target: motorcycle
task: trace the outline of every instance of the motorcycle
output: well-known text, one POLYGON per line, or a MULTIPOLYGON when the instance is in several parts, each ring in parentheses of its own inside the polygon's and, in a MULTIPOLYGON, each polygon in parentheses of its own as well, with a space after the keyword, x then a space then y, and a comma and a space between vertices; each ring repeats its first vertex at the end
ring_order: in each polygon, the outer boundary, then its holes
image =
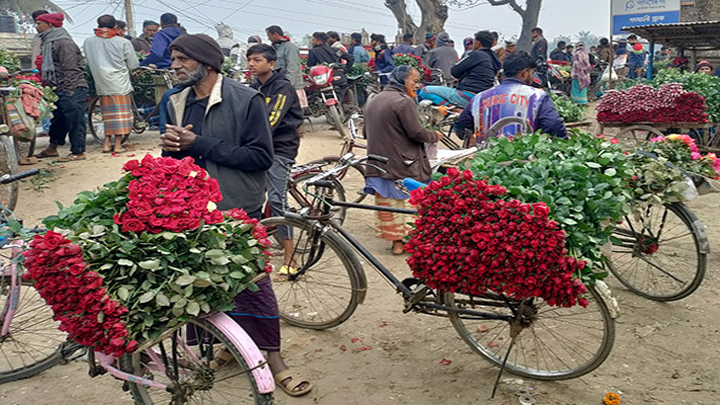
POLYGON ((327 117, 329 123, 337 129, 344 140, 349 137, 348 131, 344 124, 344 115, 341 103, 336 90, 337 87, 336 82, 342 81, 342 77, 336 76, 335 71, 336 65, 318 65, 310 68, 306 81, 305 91, 307 96, 308 106, 305 111, 305 117, 319 117, 323 115, 327 117))
POLYGON ((557 94, 563 94, 567 95, 567 83, 558 65, 542 63, 536 70, 534 74, 533 86, 537 88, 542 88, 549 92, 557 94))

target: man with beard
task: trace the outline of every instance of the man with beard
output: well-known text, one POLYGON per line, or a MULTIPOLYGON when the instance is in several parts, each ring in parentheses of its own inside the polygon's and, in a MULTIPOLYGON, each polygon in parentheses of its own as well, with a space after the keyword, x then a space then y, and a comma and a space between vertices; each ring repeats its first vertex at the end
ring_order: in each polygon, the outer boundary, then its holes
POLYGON ((510 138, 520 133, 532 133, 539 130, 554 137, 566 138, 567 134, 563 121, 548 94, 543 90, 532 87, 533 75, 537 65, 533 58, 524 51, 520 51, 507 56, 503 66, 504 71, 507 78, 498 86, 476 95, 471 101, 469 107, 464 109, 456 125, 456 129, 473 132, 478 144, 493 136, 506 136, 510 138))
POLYGON ((168 69, 171 65, 169 45, 178 37, 184 33, 184 29, 178 24, 177 16, 170 13, 161 14, 161 30, 153 36, 153 41, 149 55, 139 64, 143 66, 155 65, 158 69, 168 69))
MULTIPOLYGON (((214 178, 218 181, 223 198, 217 208, 223 210, 241 208, 251 217, 259 220, 264 199, 266 173, 273 163, 273 146, 265 99, 260 93, 235 81, 224 79, 220 72, 223 61, 222 51, 216 41, 204 34, 179 36, 170 46, 172 69, 176 72, 180 89, 169 96, 163 120, 168 123, 162 136, 163 155, 181 159, 189 155, 214 178)), ((305 394, 313 388, 310 382, 288 371, 280 353, 280 330, 277 304, 269 277, 257 283, 258 292, 244 291, 235 298, 235 307, 229 314, 252 338, 259 348, 268 352, 268 363, 278 383, 293 396, 305 394)), ((232 357, 222 351, 216 354, 215 362, 226 362, 232 357)))
POLYGON ((150 53, 151 48, 154 35, 158 32, 159 28, 159 24, 154 21, 148 20, 143 21, 143 30, 142 34, 137 37, 132 39, 131 42, 136 52, 141 52, 150 53))

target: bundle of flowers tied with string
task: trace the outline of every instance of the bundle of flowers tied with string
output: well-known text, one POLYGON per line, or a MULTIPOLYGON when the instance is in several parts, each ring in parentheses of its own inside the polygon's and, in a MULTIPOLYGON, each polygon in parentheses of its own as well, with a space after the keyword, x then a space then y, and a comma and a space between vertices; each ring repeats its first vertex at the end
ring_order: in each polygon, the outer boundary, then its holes
POLYGON ((147 155, 141 161, 131 160, 122 167, 127 173, 117 181, 105 185, 96 191, 80 193, 74 204, 45 219, 44 223, 51 231, 34 237, 25 253, 25 279, 33 280, 39 293, 52 308, 60 329, 69 333, 71 339, 105 353, 118 355, 135 350, 139 341, 154 339, 165 329, 193 317, 233 309, 235 296, 243 290, 256 288, 252 281, 257 275, 269 269, 265 247, 269 244, 265 230, 241 210, 219 211, 216 206, 222 198, 217 182, 189 158, 178 160, 147 155))

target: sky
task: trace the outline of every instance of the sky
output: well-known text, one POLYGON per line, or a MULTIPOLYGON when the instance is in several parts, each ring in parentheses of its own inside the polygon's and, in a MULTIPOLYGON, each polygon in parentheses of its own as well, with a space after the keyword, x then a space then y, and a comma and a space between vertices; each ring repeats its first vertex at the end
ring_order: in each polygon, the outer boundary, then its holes
MULTIPOLYGON (((315 31, 355 32, 363 28, 370 33, 383 33, 390 39, 397 33, 397 24, 391 12, 383 6, 384 0, 349 1, 345 0, 133 0, 136 31, 140 34, 142 21, 146 19, 158 20, 161 13, 172 12, 178 16, 181 24, 191 33, 203 32, 216 38, 215 24, 222 22, 232 26, 237 40, 245 41, 249 35, 260 35, 265 39, 264 28, 274 24, 279 25, 297 41, 315 31)), ((610 28, 610 1, 594 0, 544 0, 539 25, 544 29, 546 37, 550 39, 562 34, 573 36, 583 29, 599 36, 607 36, 610 28)), ((519 34, 521 27, 521 17, 508 6, 492 6, 485 4, 462 10, 451 9, 445 27, 459 49, 462 39, 481 29, 496 31, 506 38, 519 34)), ((79 43, 92 34, 96 18, 100 15, 108 13, 124 20, 123 0, 57 0, 56 4, 64 8, 74 20, 74 24, 67 23, 66 27, 74 38, 79 43)), ((420 12, 413 0, 407 0, 409 11, 419 26, 420 12)))

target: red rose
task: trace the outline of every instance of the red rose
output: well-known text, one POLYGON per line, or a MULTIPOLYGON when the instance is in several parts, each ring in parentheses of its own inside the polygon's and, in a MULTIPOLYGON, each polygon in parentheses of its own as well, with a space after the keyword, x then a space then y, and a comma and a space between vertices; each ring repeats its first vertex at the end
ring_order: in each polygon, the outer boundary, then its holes
POLYGON ((141 220, 134 218, 128 218, 122 225, 122 232, 134 232, 139 233, 145 230, 146 228, 145 224, 141 220))
POLYGON ((65 239, 63 235, 60 234, 53 231, 48 231, 42 239, 42 243, 47 250, 53 250, 57 248, 64 243, 70 242, 69 240, 65 239))

